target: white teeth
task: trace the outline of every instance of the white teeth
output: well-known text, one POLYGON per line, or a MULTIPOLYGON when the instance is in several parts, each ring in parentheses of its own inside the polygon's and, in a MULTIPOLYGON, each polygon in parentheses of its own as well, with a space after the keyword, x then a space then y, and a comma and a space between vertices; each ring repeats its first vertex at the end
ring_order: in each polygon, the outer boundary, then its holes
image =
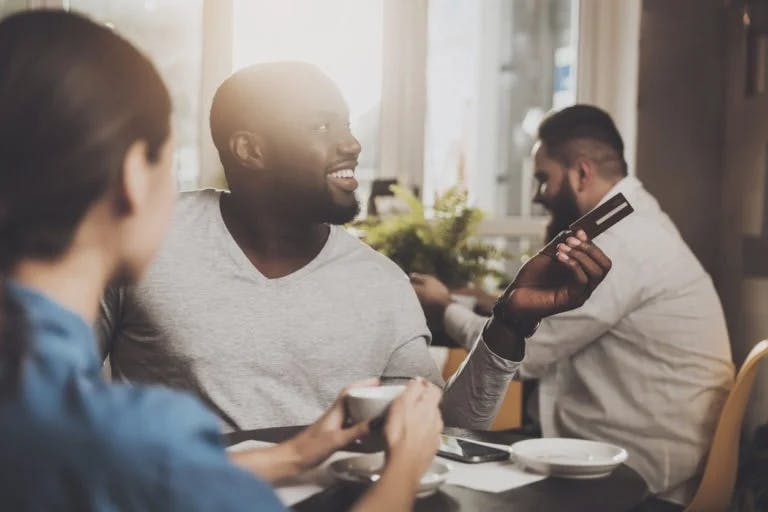
POLYGON ((336 178, 340 179, 349 178, 353 178, 354 176, 354 171, 350 169, 346 169, 342 170, 336 171, 330 174, 330 176, 336 178))

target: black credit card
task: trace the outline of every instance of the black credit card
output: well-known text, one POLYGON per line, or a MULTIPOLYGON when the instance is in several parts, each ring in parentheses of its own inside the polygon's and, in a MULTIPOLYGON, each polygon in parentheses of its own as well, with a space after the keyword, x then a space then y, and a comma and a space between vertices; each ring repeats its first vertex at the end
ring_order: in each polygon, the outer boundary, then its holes
POLYGON ((558 244, 564 243, 567 238, 574 235, 577 231, 582 230, 586 233, 587 237, 592 240, 605 231, 633 212, 634 210, 622 193, 618 193, 608 200, 574 222, 570 225, 568 230, 562 231, 540 251, 552 257, 556 257, 558 244))

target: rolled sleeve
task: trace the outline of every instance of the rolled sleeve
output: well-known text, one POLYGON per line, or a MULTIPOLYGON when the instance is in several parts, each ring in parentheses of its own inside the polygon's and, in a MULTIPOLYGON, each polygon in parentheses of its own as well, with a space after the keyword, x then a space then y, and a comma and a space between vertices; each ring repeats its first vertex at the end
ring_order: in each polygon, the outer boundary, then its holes
POLYGON ((448 383, 443 402, 443 417, 446 425, 474 429, 488 429, 496 416, 508 389, 510 381, 517 376, 521 362, 505 359, 492 352, 481 336, 460 368, 448 383))

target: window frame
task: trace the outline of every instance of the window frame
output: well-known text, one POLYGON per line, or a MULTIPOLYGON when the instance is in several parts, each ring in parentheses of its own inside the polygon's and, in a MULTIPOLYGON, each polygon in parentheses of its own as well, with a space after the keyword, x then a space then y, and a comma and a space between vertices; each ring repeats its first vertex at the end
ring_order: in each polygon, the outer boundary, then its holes
MULTIPOLYGON (((397 178, 408 186, 423 190, 423 165, 425 137, 427 40, 429 0, 387 0, 384 4, 383 31, 383 65, 390 71, 382 75, 381 135, 381 159, 375 178, 397 178)), ((613 115, 625 139, 626 156, 630 172, 634 172, 637 113, 637 78, 639 59, 639 31, 641 12, 640 0, 620 2, 607 2, 600 0, 575 0, 577 27, 573 34, 577 39, 576 96, 578 102, 587 102, 601 106, 613 115)), ((231 73, 233 54, 233 0, 204 0, 201 104, 199 120, 200 146, 199 187, 221 186, 221 165, 210 135, 208 118, 211 102, 217 86, 231 73)), ((522 214, 518 216, 494 216, 483 221, 480 231, 483 236, 526 237, 541 237, 544 220, 522 214)), ((27 8, 69 8, 69 0, 27 0, 27 8)))

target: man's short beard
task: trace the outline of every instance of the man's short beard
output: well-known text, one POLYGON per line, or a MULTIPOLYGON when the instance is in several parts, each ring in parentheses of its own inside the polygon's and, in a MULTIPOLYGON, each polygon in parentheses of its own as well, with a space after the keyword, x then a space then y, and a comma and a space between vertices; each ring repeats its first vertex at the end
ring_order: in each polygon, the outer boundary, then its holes
POLYGON ((546 242, 550 241, 560 232, 568 229, 569 225, 581 216, 576 199, 575 193, 568 180, 563 180, 561 187, 557 194, 550 203, 549 208, 551 215, 551 220, 547 227, 546 238, 546 242))
POLYGON ((360 212, 360 203, 356 200, 353 205, 346 206, 342 206, 331 203, 321 217, 320 221, 333 225, 341 225, 346 224, 355 219, 360 212))
POLYGON ((286 218, 290 218, 296 221, 312 223, 327 223, 333 225, 341 225, 351 222, 360 212, 360 205, 356 197, 352 204, 346 205, 341 205, 336 202, 330 190, 326 189, 314 189, 307 187, 293 187, 289 192, 282 184, 271 188, 270 202, 275 205, 280 204, 278 208, 286 218), (285 192, 281 193, 281 186, 284 187, 285 192))

